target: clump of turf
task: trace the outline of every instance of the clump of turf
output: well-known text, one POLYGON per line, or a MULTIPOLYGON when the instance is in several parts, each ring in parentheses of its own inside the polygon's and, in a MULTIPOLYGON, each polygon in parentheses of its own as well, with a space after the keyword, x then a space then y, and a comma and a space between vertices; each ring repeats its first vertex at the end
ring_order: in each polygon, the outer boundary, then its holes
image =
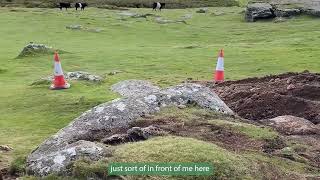
POLYGON ((17 157, 11 164, 9 168, 9 173, 12 175, 16 175, 20 176, 25 174, 25 167, 26 161, 26 157, 19 156, 21 157, 17 157))

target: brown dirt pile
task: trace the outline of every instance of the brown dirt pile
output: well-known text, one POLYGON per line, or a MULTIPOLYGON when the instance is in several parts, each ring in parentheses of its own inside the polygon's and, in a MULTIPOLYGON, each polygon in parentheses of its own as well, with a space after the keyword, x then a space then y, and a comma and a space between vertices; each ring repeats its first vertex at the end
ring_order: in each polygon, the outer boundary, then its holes
POLYGON ((316 124, 320 124, 320 74, 305 72, 299 73, 288 73, 277 75, 272 75, 260 78, 251 78, 235 81, 228 81, 216 85, 206 82, 206 84, 214 90, 230 108, 240 116, 247 119, 254 120, 268 119, 283 115, 291 115, 307 119, 316 124))

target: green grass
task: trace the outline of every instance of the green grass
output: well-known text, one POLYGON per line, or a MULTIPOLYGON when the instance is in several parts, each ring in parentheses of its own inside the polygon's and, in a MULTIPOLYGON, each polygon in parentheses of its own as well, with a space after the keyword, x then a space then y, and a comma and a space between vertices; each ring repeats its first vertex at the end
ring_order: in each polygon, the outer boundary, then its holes
MULTIPOLYGON (((243 8, 209 8, 210 12, 218 11, 226 13, 221 16, 213 16, 209 14, 197 14, 195 9, 173 10, 166 10, 157 14, 169 19, 176 19, 186 14, 193 14, 192 19, 187 20, 188 24, 175 24, 161 25, 153 22, 152 18, 146 19, 123 18, 121 21, 116 11, 91 8, 83 12, 67 11, 61 11, 54 9, 46 9, 0 8, 0 15, 0 110, 0 144, 7 144, 15 149, 8 156, 25 156, 46 138, 55 133, 86 110, 100 103, 114 99, 119 96, 109 91, 110 85, 121 80, 136 78, 149 80, 154 83, 163 87, 176 84, 188 78, 210 80, 215 66, 218 49, 225 49, 225 68, 226 79, 234 79, 293 71, 302 71, 306 69, 319 72, 318 59, 320 55, 319 39, 320 35, 318 20, 304 16, 291 19, 283 23, 262 22, 252 23, 245 23, 240 13, 243 8), (72 81, 70 89, 61 91, 50 91, 46 85, 38 86, 28 86, 35 80, 52 73, 53 57, 48 55, 21 59, 14 59, 29 41, 43 43, 71 53, 61 55, 62 64, 65 71, 84 70, 102 75, 113 70, 120 70, 124 72, 113 76, 107 76, 105 82, 98 85, 72 81), (103 28, 102 33, 96 33, 81 31, 74 31, 64 28, 72 24, 79 24, 89 28, 103 28), (183 48, 192 45, 199 46, 193 49, 183 48)), ((150 9, 132 9, 131 11, 143 13, 151 13, 150 9)))
POLYGON ((246 135, 251 138, 256 139, 261 139, 263 140, 268 139, 272 139, 276 138, 279 134, 271 128, 267 127, 261 127, 249 124, 238 122, 232 122, 224 120, 209 120, 210 123, 226 127, 227 128, 229 128, 237 132, 239 132, 246 135))
MULTIPOLYGON (((271 178, 275 176, 282 177, 286 177, 283 175, 293 172, 297 175, 302 174, 309 173, 307 170, 308 166, 304 164, 273 157, 270 157, 256 153, 234 153, 226 150, 213 144, 189 138, 175 137, 159 137, 147 141, 134 143, 123 145, 115 151, 114 156, 109 162, 158 162, 161 158, 161 162, 208 162, 213 164, 214 169, 214 173, 212 177, 197 177, 200 179, 241 179, 246 178, 252 179, 271 178)), ((155 179, 172 179, 169 177, 159 177, 155 179)), ((189 177, 189 179, 194 179, 194 177, 189 177)), ((132 177, 131 177, 133 179, 137 179, 132 177)))
MULTIPOLYGON (((165 0, 167 1, 162 1, 166 3, 166 8, 181 8, 200 7, 204 7, 231 6, 236 6, 240 4, 235 0, 180 0, 165 0)), ((88 3, 90 7, 97 7, 105 5, 110 5, 130 7, 137 8, 151 8, 153 4, 156 1, 150 0, 95 0, 86 0, 86 3, 88 3)), ((0 0, 0 6, 21 6, 31 8, 44 8, 55 7, 58 5, 56 5, 58 1, 52 0, 0 0)))

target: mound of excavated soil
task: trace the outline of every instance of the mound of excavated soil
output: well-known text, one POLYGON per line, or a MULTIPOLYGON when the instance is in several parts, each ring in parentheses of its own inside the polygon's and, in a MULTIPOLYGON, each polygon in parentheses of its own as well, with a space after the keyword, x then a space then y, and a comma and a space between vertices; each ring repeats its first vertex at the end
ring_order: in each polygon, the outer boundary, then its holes
POLYGON ((241 117, 252 120, 258 120, 272 118, 283 115, 291 115, 301 117, 307 119, 316 124, 320 124, 320 74, 310 73, 306 71, 302 73, 288 73, 277 75, 273 75, 260 78, 251 78, 235 81, 227 81, 218 85, 212 86, 213 89, 229 107, 241 117))

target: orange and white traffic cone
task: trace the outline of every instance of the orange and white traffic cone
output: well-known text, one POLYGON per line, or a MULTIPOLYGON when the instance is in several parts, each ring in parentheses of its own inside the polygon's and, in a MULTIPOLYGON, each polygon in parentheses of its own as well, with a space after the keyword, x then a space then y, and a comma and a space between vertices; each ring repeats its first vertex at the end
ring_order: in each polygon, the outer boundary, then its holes
POLYGON ((51 86, 50 85, 50 89, 55 90, 62 89, 66 89, 70 88, 70 84, 66 82, 61 65, 58 53, 56 52, 55 51, 54 58, 54 79, 51 86))
POLYGON ((214 76, 214 81, 217 82, 223 82, 224 80, 224 52, 222 48, 219 52, 218 60, 217 61, 216 70, 214 76))

